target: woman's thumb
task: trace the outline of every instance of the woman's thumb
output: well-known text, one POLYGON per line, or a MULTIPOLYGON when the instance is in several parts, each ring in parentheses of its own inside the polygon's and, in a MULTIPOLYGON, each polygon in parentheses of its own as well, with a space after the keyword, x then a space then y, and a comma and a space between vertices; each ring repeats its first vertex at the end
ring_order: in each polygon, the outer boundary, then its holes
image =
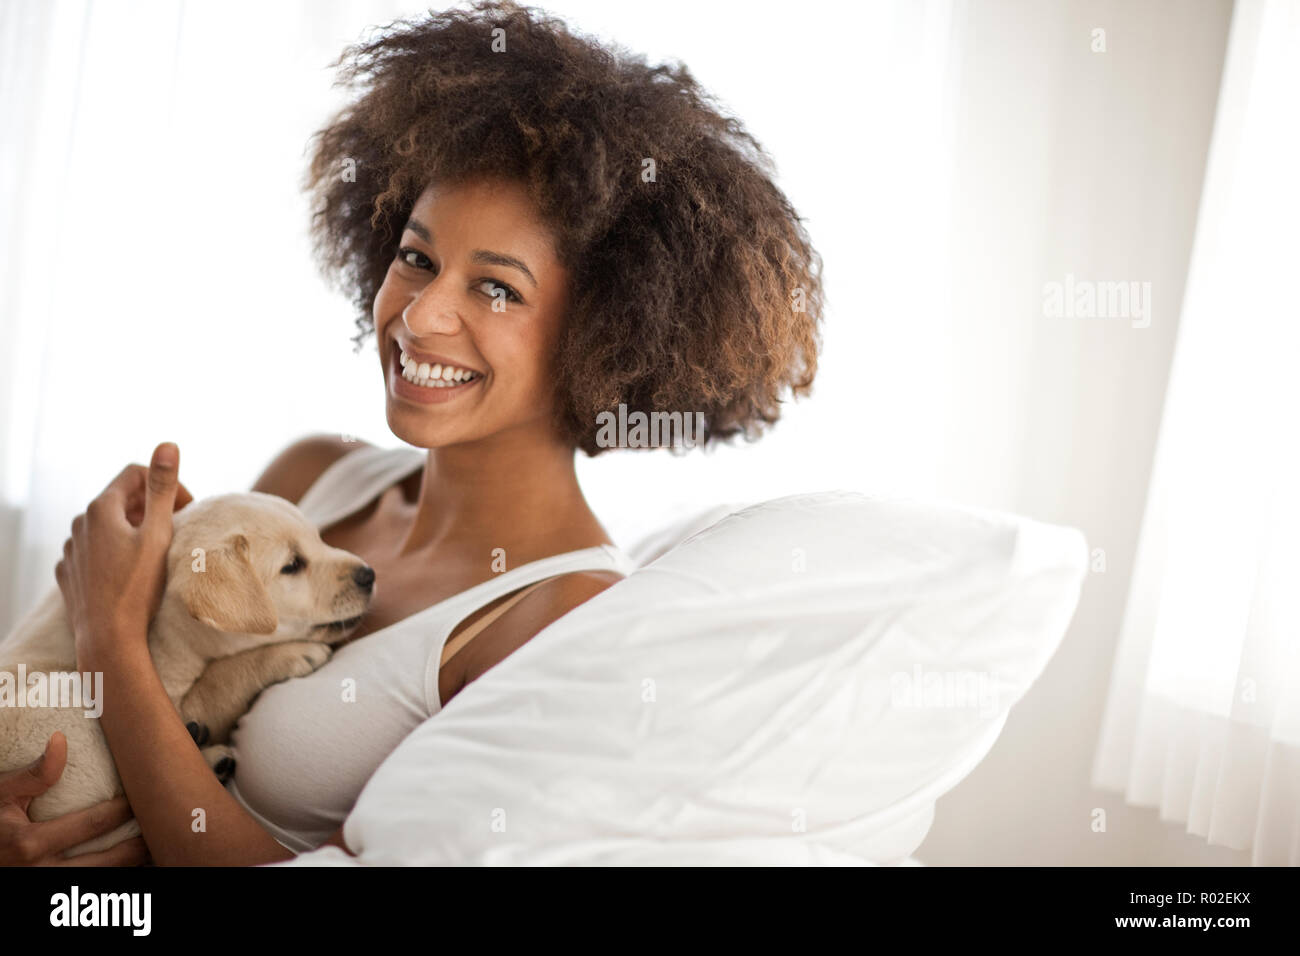
POLYGON ((46 792, 60 777, 65 767, 67 755, 67 739, 61 732, 56 731, 51 736, 42 754, 28 765, 0 775, 0 795, 17 800, 23 809, 32 798, 46 792))
POLYGON ((178 487, 179 449, 173 442, 165 442, 158 445, 154 451, 149 467, 145 507, 144 524, 148 526, 162 522, 170 523, 178 487))
POLYGON ((51 735, 41 756, 31 765, 31 774, 41 780, 48 787, 58 780, 62 773, 66 763, 67 753, 67 739, 61 732, 56 731, 51 735))

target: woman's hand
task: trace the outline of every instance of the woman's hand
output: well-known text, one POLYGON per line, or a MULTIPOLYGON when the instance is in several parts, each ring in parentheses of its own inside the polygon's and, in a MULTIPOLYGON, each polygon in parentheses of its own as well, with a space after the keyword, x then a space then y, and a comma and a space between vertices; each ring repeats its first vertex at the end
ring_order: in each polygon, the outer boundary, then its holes
MULTIPOLYGON (((172 512, 193 498, 178 482, 179 452, 174 444, 162 443, 154 452, 150 467, 128 466, 77 519, 56 574, 76 637, 78 670, 103 672, 101 691, 105 704, 99 720, 132 810, 159 865, 254 865, 291 859, 294 853, 283 846, 226 791, 200 753, 158 675, 148 650, 148 628, 165 592, 167 554, 173 537, 172 512), (196 832, 190 827, 195 807, 205 808, 207 828, 196 832)), ((28 837, 19 841, 32 856, 28 837)))
POLYGON ((72 534, 65 543, 63 556, 54 570, 76 638, 78 669, 102 670, 101 662, 123 648, 116 646, 121 639, 144 643, 150 622, 161 602, 166 580, 166 559, 172 536, 172 513, 192 501, 192 496, 178 481, 179 452, 176 445, 166 441, 155 448, 150 466, 128 465, 72 523, 72 534))
POLYGON ((0 865, 123 866, 149 863, 148 849, 141 837, 125 841, 107 850, 66 859, 61 856, 62 852, 90 839, 107 833, 131 819, 131 810, 124 795, 44 822, 31 822, 27 812, 31 801, 55 784, 63 772, 67 755, 67 740, 57 731, 50 739, 42 756, 28 766, 0 775, 0 865))

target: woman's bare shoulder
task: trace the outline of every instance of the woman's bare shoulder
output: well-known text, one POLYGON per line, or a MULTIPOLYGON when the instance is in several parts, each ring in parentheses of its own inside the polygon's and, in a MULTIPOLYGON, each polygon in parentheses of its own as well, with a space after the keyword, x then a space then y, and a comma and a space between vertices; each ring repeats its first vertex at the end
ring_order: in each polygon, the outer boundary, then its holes
POLYGON ((362 447, 367 447, 368 443, 334 434, 318 434, 306 436, 292 443, 276 456, 253 485, 252 490, 280 496, 296 504, 326 468, 345 455, 362 447))
POLYGON ((464 684, 469 684, 553 622, 623 579, 623 575, 615 571, 591 570, 568 573, 546 581, 513 606, 490 625, 469 645, 473 652, 466 655, 464 684))

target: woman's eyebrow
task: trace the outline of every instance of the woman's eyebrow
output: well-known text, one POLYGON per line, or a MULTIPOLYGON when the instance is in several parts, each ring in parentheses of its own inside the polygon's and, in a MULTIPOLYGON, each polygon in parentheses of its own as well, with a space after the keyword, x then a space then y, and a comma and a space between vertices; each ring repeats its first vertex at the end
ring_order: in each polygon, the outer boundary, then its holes
POLYGON ((487 250, 476 250, 470 255, 473 262, 496 265, 514 268, 523 273, 536 288, 537 282, 532 273, 522 261, 512 256, 487 250))
POLYGON ((413 218, 409 218, 405 224, 404 229, 413 232, 422 239, 427 242, 431 242, 432 238, 430 230, 417 220, 413 218))
MULTIPOLYGON (((501 253, 487 250, 475 250, 471 255, 471 260, 479 263, 496 265, 514 268, 523 273, 536 288, 537 281, 533 274, 523 261, 515 257, 501 253)), ((432 235, 430 230, 416 219, 410 217, 403 228, 414 233, 426 242, 432 242, 432 235)))

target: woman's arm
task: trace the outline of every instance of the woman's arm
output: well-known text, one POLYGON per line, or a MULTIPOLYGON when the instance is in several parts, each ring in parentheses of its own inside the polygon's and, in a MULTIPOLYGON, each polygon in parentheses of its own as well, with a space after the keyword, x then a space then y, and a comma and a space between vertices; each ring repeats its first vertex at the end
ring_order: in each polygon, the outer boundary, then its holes
POLYGON ((148 626, 161 601, 166 575, 166 556, 172 533, 172 512, 178 501, 178 448, 166 442, 156 448, 150 467, 130 465, 75 520, 56 574, 76 635, 78 669, 103 673, 104 708, 100 720, 133 811, 155 862, 161 865, 248 865, 288 859, 295 855, 272 838, 221 785, 200 754, 157 675, 147 644, 148 626))
POLYGON ((103 672, 104 709, 99 721, 107 738, 128 799, 156 865, 253 865, 291 859, 295 854, 281 845, 229 794, 202 757, 158 677, 143 634, 102 633, 91 639, 108 650, 87 655, 86 669, 103 672))

